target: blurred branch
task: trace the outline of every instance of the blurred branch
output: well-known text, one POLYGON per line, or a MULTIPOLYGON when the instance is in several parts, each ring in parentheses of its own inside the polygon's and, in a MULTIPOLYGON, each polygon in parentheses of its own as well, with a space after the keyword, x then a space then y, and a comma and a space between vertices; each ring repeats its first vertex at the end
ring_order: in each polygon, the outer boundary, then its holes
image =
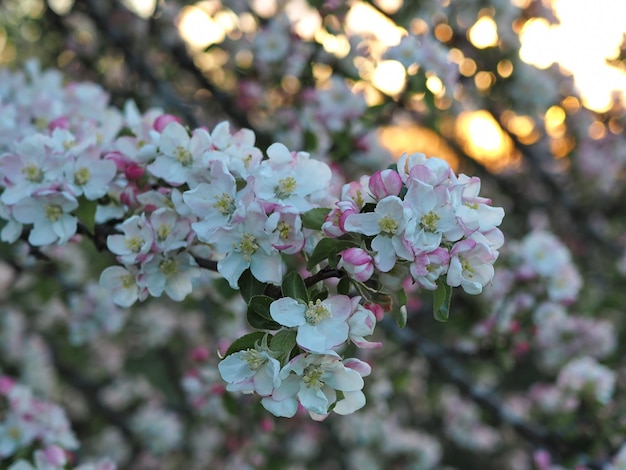
POLYGON ((93 0, 81 0, 76 4, 82 4, 85 8, 87 13, 91 18, 105 40, 109 41, 123 53, 130 68, 136 72, 141 79, 149 83, 166 104, 177 111, 187 122, 192 127, 199 127, 199 123, 188 105, 184 103, 172 88, 168 82, 156 76, 155 72, 149 64, 137 53, 129 46, 135 42, 118 30, 109 22, 107 13, 102 10, 102 6, 106 3, 93 0))
MULTIPOLYGON (((578 448, 579 442, 573 443, 566 442, 563 438, 534 423, 526 421, 509 412, 498 396, 492 391, 477 387, 460 364, 449 356, 445 350, 437 343, 416 333, 407 327, 400 329, 391 318, 387 317, 380 323, 384 330, 400 344, 407 348, 416 350, 427 359, 430 365, 442 375, 448 381, 453 384, 465 395, 490 414, 501 424, 509 426, 520 436, 538 448, 546 449, 553 455, 565 459, 573 458, 580 461, 589 459, 579 453, 578 448)), ((602 463, 585 461, 585 466, 590 470, 602 470, 602 463)))

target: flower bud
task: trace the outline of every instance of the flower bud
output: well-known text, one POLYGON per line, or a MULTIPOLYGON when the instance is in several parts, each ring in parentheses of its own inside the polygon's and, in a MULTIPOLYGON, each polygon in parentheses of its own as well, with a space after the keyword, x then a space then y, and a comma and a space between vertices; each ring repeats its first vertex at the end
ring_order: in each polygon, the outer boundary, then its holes
POLYGON ((360 282, 364 282, 371 278, 374 272, 374 266, 372 258, 367 251, 360 248, 349 248, 341 252, 341 258, 338 264, 338 268, 343 268, 351 277, 360 282))
POLYGON ((51 445, 42 451, 40 455, 42 456, 45 463, 51 466, 64 466, 67 462, 67 458, 65 453, 62 448, 55 445, 51 445))
POLYGON ((389 196, 398 196, 402 189, 402 181, 400 175, 395 171, 391 169, 385 169, 374 173, 369 180, 369 190, 374 197, 379 200, 389 196))
POLYGON ((53 131, 58 128, 61 129, 69 129, 70 127, 70 122, 68 118, 63 116, 55 119, 51 121, 48 125, 48 130, 53 131))
POLYGON ((164 114, 155 119, 153 126, 153 128, 157 131, 162 133, 166 126, 172 122, 176 122, 182 124, 181 119, 173 115, 168 114, 164 114))

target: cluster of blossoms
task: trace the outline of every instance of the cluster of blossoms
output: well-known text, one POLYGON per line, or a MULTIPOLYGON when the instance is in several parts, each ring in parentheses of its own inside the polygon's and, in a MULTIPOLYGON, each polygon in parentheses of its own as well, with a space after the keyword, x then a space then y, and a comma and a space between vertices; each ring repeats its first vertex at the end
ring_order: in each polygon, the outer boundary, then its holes
MULTIPOLYGON (((505 212, 479 195, 480 180, 455 174, 447 162, 420 154, 402 155, 397 166, 344 185, 339 199, 335 195, 333 173, 327 164, 275 142, 264 153, 255 146, 255 133, 246 129, 232 133, 226 121, 213 128, 186 129, 176 117, 153 110, 141 115, 130 102, 122 113, 111 111, 103 122, 93 122, 90 134, 66 116, 68 109, 61 107, 47 117, 47 127, 15 141, 0 157, 2 217, 7 221, 1 238, 11 242, 28 234, 29 245, 46 248, 73 242, 78 231, 96 240, 106 234, 106 247, 120 263, 101 272, 100 285, 121 308, 164 293, 174 301, 183 301, 202 281, 204 269, 215 269, 235 291, 249 281, 258 287, 249 300, 248 314, 251 325, 261 330, 279 330, 273 335, 260 331, 235 342, 218 368, 231 390, 260 394, 264 406, 278 416, 294 416, 299 403, 318 419, 332 411, 345 415, 364 406, 363 377, 370 373, 369 364, 354 358, 342 359, 340 352, 348 341, 361 349, 379 346, 366 340, 390 304, 380 305, 379 287, 396 298, 395 310, 405 305, 398 293, 407 277, 422 289, 435 290, 442 284, 449 300, 450 288, 460 286, 469 294, 479 294, 494 275, 493 265, 504 239, 498 227, 505 212), (331 293, 326 289, 312 292, 301 277, 287 268, 305 260, 310 273, 321 275, 324 269, 337 268, 348 282, 331 293), (282 292, 256 296, 282 283, 282 292)), ((98 307, 110 301, 94 290, 82 302, 74 301, 75 309, 93 310, 92 320, 98 322, 98 307)), ((93 327, 117 331, 124 319, 93 327)), ((77 342, 90 333, 76 330, 77 342)), ((90 328, 88 323, 77 321, 77 328, 90 328)))
POLYGON ((374 313, 360 304, 360 298, 337 294, 316 302, 286 297, 273 301, 269 307, 270 317, 282 328, 272 337, 265 336, 251 348, 246 348, 228 355, 218 366, 223 379, 228 383, 227 390, 248 393, 256 393, 262 397, 262 405, 276 416, 293 417, 300 403, 314 419, 323 419, 331 411, 343 415, 352 413, 364 406, 363 378, 371 373, 371 368, 368 364, 356 358, 342 359, 336 350, 349 341, 361 348, 372 348, 381 344, 366 341, 362 336, 372 334, 376 321, 374 313), (291 358, 294 342, 302 352, 291 358))
POLYGON ((45 447, 53 445, 68 451, 74 450, 78 447, 78 443, 70 427, 69 422, 63 410, 54 404, 34 397, 30 389, 17 383, 7 376, 1 376, 0 381, 0 394, 2 402, 2 421, 0 425, 0 457, 5 458, 18 452, 22 449, 34 445, 45 447))
POLYGON ((463 175, 456 176, 447 162, 437 158, 427 158, 422 154, 405 154, 398 160, 397 169, 383 170, 343 187, 342 196, 328 216, 322 228, 328 237, 339 237, 349 234, 365 234, 364 246, 343 252, 340 265, 361 282, 367 281, 375 269, 384 275, 380 279, 384 284, 397 285, 409 274, 419 287, 436 291, 440 277, 450 287, 461 287, 469 294, 479 294, 494 276, 493 266, 503 242, 502 232, 498 228, 504 215, 504 209, 490 206, 490 200, 478 196, 481 180, 463 175))
MULTIPOLYGON (((71 459, 71 453, 77 449, 79 444, 70 427, 69 422, 62 408, 54 404, 33 396, 31 389, 16 382, 4 374, 0 379, 0 449, 0 459, 4 459, 19 455, 24 455, 25 450, 34 448, 34 465, 23 459, 16 460, 8 470, 65 470, 71 459)), ((92 463, 87 463, 72 468, 76 470, 114 470, 118 467, 107 459, 92 463)))
MULTIPOLYGON (((5 459, 15 455, 22 455, 25 449, 34 448, 34 465, 27 461, 22 459, 15 461, 8 469, 13 470, 64 470, 69 462, 69 455, 78 448, 79 444, 74 434, 70 428, 69 422, 62 408, 50 402, 36 398, 30 388, 19 384, 7 376, 0 376, 0 459, 5 459)), ((96 463, 77 466, 74 470, 115 470, 116 465, 106 459, 96 463)))

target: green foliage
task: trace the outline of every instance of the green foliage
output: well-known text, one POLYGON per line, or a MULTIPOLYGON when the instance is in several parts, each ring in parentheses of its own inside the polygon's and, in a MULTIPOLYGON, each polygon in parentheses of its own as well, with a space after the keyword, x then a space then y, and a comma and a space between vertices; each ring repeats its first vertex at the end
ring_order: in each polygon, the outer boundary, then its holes
POLYGON ((87 199, 83 196, 81 196, 76 200, 78 200, 79 206, 74 212, 76 216, 83 225, 88 229, 91 234, 93 234, 95 230, 95 217, 98 201, 92 201, 87 199))
POLYGON ((282 283, 281 288, 283 296, 290 297, 295 299, 304 301, 307 304, 309 300, 309 296, 307 288, 303 279, 297 272, 292 271, 287 273, 282 283))
POLYGON ((281 328, 281 325, 273 320, 270 314, 270 305, 275 300, 268 296, 260 295, 254 295, 248 303, 247 316, 248 323, 254 328, 262 330, 277 330, 281 328))
POLYGON ((239 279, 238 283, 242 297, 248 304, 252 298, 257 295, 261 295, 266 291, 267 284, 261 282, 254 277, 251 273, 250 269, 246 269, 243 273, 239 279))
POLYGON ((434 318, 439 321, 444 322, 448 321, 449 315, 452 291, 452 287, 446 284, 445 281, 441 279, 437 281, 438 288, 433 292, 433 308, 434 318))
POLYGON ((311 269, 323 261, 327 261, 329 266, 336 267, 339 260, 339 253, 345 249, 358 246, 358 243, 348 240, 344 240, 325 238, 324 237, 316 246, 308 260, 307 265, 307 269, 311 269))
POLYGON ((302 216, 302 223, 304 228, 315 230, 320 230, 327 216, 332 210, 328 208, 315 208, 305 212, 302 216))
POLYGON ((243 336, 244 337, 239 338, 232 343, 226 351, 225 356, 228 356, 234 353, 245 350, 255 348, 257 345, 263 343, 264 337, 268 336, 267 333, 257 331, 243 336))

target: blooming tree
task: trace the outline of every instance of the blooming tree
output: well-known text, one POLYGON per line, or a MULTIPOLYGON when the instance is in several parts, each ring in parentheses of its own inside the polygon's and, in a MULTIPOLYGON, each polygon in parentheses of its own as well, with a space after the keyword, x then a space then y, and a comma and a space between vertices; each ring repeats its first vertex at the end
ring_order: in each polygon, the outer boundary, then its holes
POLYGON ((29 47, 28 28, 54 27, 58 44, 50 43, 63 70, 45 66, 46 55, 0 73, 0 462, 9 469, 224 468, 297 468, 334 462, 346 468, 581 468, 624 469, 625 402, 619 309, 620 289, 606 290, 623 279, 619 210, 621 104, 602 117, 582 108, 573 88, 556 70, 539 71, 518 60, 518 31, 530 17, 553 17, 541 2, 507 2, 381 6, 377 3, 285 2, 268 11, 246 2, 154 3, 154 12, 140 12, 136 3, 84 1, 72 5, 8 2, 6 28, 9 48, 29 47), (482 161, 459 125, 470 110, 488 113, 514 158, 504 172, 482 161), (432 131, 422 147, 388 151, 377 128, 400 129, 409 119, 432 131), (353 26, 360 8, 395 26, 395 45, 353 26), (498 42, 479 48, 466 31, 483 17, 495 25, 498 42), (377 82, 373 71, 392 60, 405 82, 394 92, 377 82), (184 27, 196 17, 224 34, 199 46, 184 27), (590 163, 599 143, 612 167, 590 163), (602 136, 586 130, 600 124, 612 132, 602 136), (20 36, 10 33, 20 20, 26 21, 20 36), (438 142, 445 156, 429 150, 428 143, 438 142))

